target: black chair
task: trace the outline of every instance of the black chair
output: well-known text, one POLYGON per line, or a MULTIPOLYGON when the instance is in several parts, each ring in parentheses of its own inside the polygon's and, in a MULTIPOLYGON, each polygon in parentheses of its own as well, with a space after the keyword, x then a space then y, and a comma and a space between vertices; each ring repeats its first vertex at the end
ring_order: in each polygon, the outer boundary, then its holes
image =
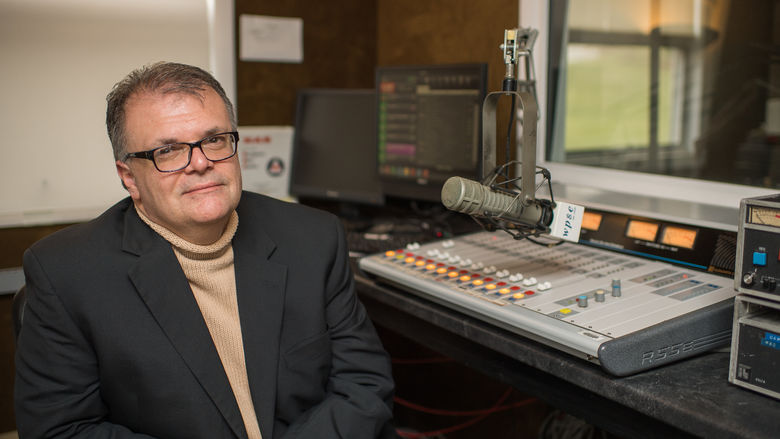
POLYGON ((17 340, 20 332, 26 304, 25 289, 25 284, 14 294, 12 301, 12 316, 14 335, 14 339, 17 340))

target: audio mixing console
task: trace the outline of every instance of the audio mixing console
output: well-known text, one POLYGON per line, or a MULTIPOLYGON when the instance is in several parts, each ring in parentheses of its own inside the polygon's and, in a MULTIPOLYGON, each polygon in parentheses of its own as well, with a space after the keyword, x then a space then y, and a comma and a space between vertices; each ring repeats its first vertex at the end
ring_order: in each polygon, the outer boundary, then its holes
POLYGON ((462 312, 596 363, 614 375, 623 376, 658 366, 728 344, 731 332, 734 290, 732 278, 654 258, 642 257, 582 244, 566 243, 552 247, 537 245, 526 240, 516 240, 504 233, 479 232, 471 234, 361 258, 359 265, 364 272, 416 294, 462 312))

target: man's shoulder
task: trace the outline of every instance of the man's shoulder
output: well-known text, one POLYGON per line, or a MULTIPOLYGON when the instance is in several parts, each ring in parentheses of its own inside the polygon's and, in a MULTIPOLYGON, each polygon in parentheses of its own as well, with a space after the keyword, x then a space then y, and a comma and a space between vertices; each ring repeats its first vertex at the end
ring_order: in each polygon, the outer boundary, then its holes
POLYGON ((307 206, 292 202, 285 201, 248 191, 244 191, 237 210, 240 222, 247 220, 255 222, 256 221, 267 226, 277 225, 282 226, 327 224, 338 220, 333 214, 307 206))

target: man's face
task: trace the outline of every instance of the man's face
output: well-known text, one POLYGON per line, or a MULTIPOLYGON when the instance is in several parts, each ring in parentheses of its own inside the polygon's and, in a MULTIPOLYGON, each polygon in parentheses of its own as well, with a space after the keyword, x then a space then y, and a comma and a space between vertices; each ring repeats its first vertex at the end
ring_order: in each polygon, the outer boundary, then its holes
MULTIPOLYGON (((207 159, 199 148, 193 148, 190 164, 184 170, 168 173, 159 172, 150 160, 135 158, 116 162, 117 170, 136 206, 152 221, 165 227, 188 241, 199 244, 210 244, 220 237, 231 213, 238 204, 241 193, 241 174, 237 155, 223 161, 212 162, 207 159)), ((164 94, 143 92, 132 96, 126 103, 125 131, 127 140, 127 153, 149 150, 164 144, 180 142, 196 142, 211 134, 233 131, 228 114, 223 101, 216 92, 209 88, 202 92, 202 99, 194 95, 179 93, 164 94)))

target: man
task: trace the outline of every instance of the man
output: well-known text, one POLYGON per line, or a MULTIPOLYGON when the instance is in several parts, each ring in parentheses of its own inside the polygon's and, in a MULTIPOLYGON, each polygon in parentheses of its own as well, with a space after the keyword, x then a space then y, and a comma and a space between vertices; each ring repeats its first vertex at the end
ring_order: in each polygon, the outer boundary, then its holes
POLYGON ((120 179, 130 195, 92 221, 61 231, 33 245, 23 256, 28 301, 18 342, 15 392, 17 425, 21 438, 57 437, 262 438, 367 438, 394 434, 390 425, 393 384, 388 359, 363 308, 354 293, 343 231, 335 216, 243 191, 237 151, 238 136, 232 106, 216 79, 199 68, 173 63, 160 63, 135 71, 115 86, 108 97, 107 126, 120 179))

